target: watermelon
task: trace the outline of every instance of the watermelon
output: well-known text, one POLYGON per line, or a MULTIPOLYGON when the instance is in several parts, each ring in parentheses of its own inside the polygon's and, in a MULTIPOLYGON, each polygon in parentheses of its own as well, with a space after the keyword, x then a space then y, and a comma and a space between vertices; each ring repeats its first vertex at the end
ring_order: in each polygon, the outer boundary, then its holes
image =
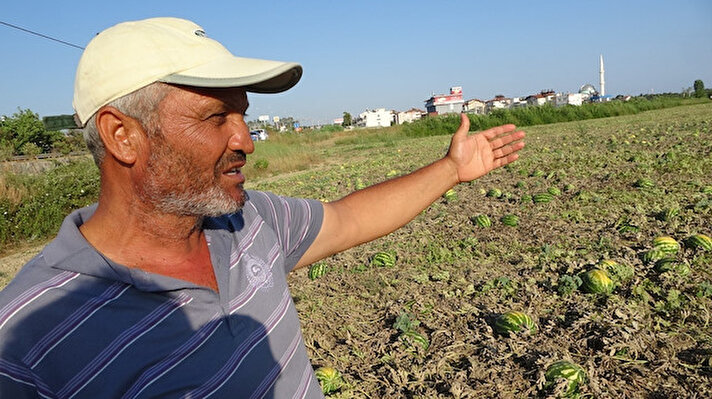
POLYGON ((532 195, 526 194, 525 194, 521 196, 521 202, 523 203, 527 203, 532 202, 533 198, 532 195))
POLYGON ((680 245, 674 238, 666 236, 662 236, 654 239, 653 242, 653 247, 662 251, 668 254, 675 254, 680 250, 680 245))
POLYGON ((507 336, 511 333, 528 332, 531 334, 535 333, 537 329, 536 325, 530 316, 522 312, 516 311, 510 311, 501 315, 496 319, 494 328, 497 333, 507 336))
POLYGON ((512 227, 516 227, 517 226, 519 222, 519 218, 515 215, 511 214, 507 214, 501 218, 501 222, 505 225, 512 227))
POLYGON ((401 334, 402 337, 412 343, 420 345, 424 350, 428 349, 430 344, 427 338, 418 332, 412 329, 408 329, 401 334))
POLYGON ((662 250, 653 248, 654 249, 649 250, 644 253, 642 258, 645 263, 652 263, 657 261, 668 256, 669 254, 662 250))
POLYGON ((492 224, 491 220, 487 215, 481 214, 471 218, 472 222, 478 226, 479 227, 486 228, 491 226, 492 224))
POLYGON ((342 388, 344 384, 343 377, 339 371, 332 367, 320 367, 315 371, 315 375, 321 386, 323 394, 330 394, 337 391, 342 388))
POLYGON ((450 189, 444 193, 442 197, 448 202, 453 202, 457 200, 458 198, 457 193, 454 189, 450 189))
POLYGON ((663 210, 657 214, 657 219, 661 221, 666 222, 671 220, 676 217, 679 213, 679 209, 677 208, 668 208, 664 210, 663 210))
POLYGON ((659 260, 655 264, 655 270, 660 273, 671 272, 677 274, 681 276, 685 276, 689 275, 691 271, 688 265, 680 262, 673 258, 664 258, 659 260))
POLYGON ((319 278, 324 275, 327 271, 327 267, 325 263, 321 262, 313 264, 309 267, 308 273, 308 277, 312 280, 319 278))
POLYGON ((371 260, 371 264, 375 266, 386 267, 390 267, 394 266, 396 260, 394 255, 390 253, 386 252, 378 252, 373 256, 371 260))
POLYGON ((564 187, 564 191, 567 192, 571 192, 575 190, 575 186, 572 184, 566 184, 564 187))
POLYGON ((561 190, 559 188, 555 187, 549 187, 547 190, 548 193, 554 196, 557 196, 561 194, 561 190))
POLYGON ((712 195, 712 186, 704 186, 701 190, 701 192, 705 194, 712 195))
POLYGON ((614 282, 618 283, 627 281, 633 278, 634 274, 634 270, 631 266, 624 265, 609 259, 599 261, 598 268, 606 271, 614 282))
POLYGON ((487 191, 486 196, 488 197, 499 198, 502 196, 502 192, 500 189, 494 188, 487 191))
POLYGON ((542 203, 547 203, 554 199, 553 198, 552 194, 548 193, 540 193, 533 195, 532 200, 533 198, 533 202, 537 204, 542 203))
POLYGON ((583 273, 581 277, 583 283, 581 287, 586 292, 599 294, 597 293, 608 294, 613 290, 614 285, 608 273, 604 270, 596 268, 583 273))
POLYGON ((531 174, 532 177, 540 177, 545 175, 545 172, 542 170, 536 169, 538 170, 533 171, 531 174))
POLYGON ((712 251, 712 239, 708 236, 701 234, 696 234, 689 237, 685 242, 686 246, 693 249, 702 249, 706 251, 712 251))
POLYGON ((587 378, 585 372, 578 364, 563 360, 554 363, 548 367, 545 374, 545 378, 547 382, 545 385, 546 388, 550 388, 556 385, 559 381, 563 380, 567 383, 563 396, 567 398, 572 397, 578 397, 579 389, 580 385, 586 384, 587 378))

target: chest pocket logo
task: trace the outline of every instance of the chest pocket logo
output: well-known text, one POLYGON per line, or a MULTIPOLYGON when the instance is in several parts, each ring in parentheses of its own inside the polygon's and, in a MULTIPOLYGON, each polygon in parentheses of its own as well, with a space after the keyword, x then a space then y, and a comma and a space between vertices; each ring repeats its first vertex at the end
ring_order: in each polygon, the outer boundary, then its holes
POLYGON ((245 254, 245 259, 242 263, 244 268, 244 271, 247 276, 249 284, 256 289, 269 288, 273 287, 274 283, 271 268, 261 259, 245 254))

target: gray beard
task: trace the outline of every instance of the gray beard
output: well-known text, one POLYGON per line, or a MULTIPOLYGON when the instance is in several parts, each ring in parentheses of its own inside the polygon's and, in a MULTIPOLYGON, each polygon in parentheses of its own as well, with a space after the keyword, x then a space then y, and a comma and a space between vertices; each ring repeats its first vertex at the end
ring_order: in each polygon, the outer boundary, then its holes
MULTIPOLYGON (((156 209, 164 213, 185 216, 205 217, 203 216, 214 217, 237 212, 243 207, 245 200, 245 195, 243 190, 241 198, 236 201, 219 188, 215 186, 211 186, 207 190, 199 192, 185 191, 164 193, 152 202, 156 209)), ((151 194, 148 185, 146 189, 147 194, 151 194)))

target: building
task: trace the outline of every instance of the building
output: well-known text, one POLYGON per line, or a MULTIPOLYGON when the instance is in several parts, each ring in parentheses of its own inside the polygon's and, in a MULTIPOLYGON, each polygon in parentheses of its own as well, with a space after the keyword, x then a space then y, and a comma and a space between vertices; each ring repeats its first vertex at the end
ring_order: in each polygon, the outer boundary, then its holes
POLYGON ((367 110, 359 115, 357 119, 353 122, 356 126, 369 128, 370 127, 386 127, 391 126, 394 118, 392 110, 387 110, 383 108, 373 110, 367 110))
POLYGON ((526 99, 528 105, 533 106, 538 106, 543 105, 549 103, 554 103, 556 94, 553 90, 542 90, 541 92, 535 95, 528 96, 526 99))
POLYGON ((554 105, 558 107, 569 105, 579 106, 583 104, 584 100, 583 94, 579 93, 556 93, 554 105))
POLYGON ((485 102, 481 100, 477 99, 467 100, 464 104, 464 112, 475 114, 485 114, 485 102))
POLYGON ((495 98, 485 101, 485 112, 488 113, 496 109, 505 109, 509 108, 510 104, 512 103, 512 99, 506 97, 502 95, 496 95, 495 98))
POLYGON ((450 94, 447 95, 443 94, 431 96, 428 100, 425 100, 425 105, 427 113, 432 115, 452 113, 459 113, 463 112, 464 106, 464 102, 462 92, 462 87, 450 87, 450 94))
POLYGON ((395 113, 395 123, 400 125, 407 122, 409 123, 421 119, 426 113, 425 111, 414 108, 407 111, 399 112, 395 113))

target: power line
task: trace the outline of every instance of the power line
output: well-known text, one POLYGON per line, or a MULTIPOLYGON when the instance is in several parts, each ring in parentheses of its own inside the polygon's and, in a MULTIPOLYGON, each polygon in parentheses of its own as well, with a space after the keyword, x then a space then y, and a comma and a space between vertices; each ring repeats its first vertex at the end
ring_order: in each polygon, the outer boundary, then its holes
POLYGON ((0 20, 0 24, 16 29, 47 39, 69 46, 79 49, 84 50, 84 47, 79 46, 65 41, 48 36, 37 32, 8 23, 1 21, 0 20))

